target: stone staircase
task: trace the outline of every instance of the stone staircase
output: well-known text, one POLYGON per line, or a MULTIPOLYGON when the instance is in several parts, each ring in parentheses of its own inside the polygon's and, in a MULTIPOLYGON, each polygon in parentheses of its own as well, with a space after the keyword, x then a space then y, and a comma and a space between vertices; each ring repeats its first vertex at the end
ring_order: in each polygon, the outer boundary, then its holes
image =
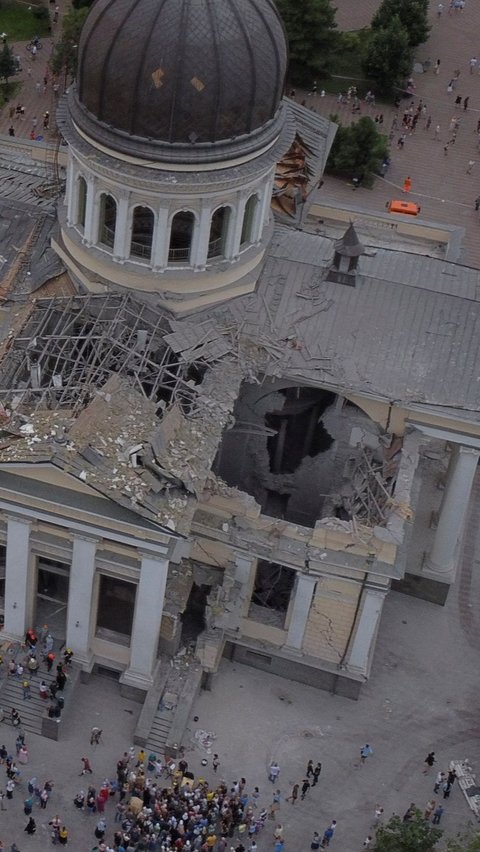
MULTIPOLYGON (((48 687, 55 678, 41 670, 32 676, 30 672, 21 678, 14 676, 4 676, 0 690, 0 703, 4 716, 4 723, 10 724, 11 709, 15 708, 20 715, 22 728, 28 733, 42 734, 42 720, 51 701, 40 698, 38 689, 41 681, 45 680, 48 687), (23 699, 22 680, 28 680, 30 684, 30 699, 23 699)), ((59 697, 63 693, 57 693, 59 697)))
POLYGON ((147 753, 154 753, 160 756, 165 755, 165 745, 168 739, 174 716, 174 708, 170 709, 170 705, 166 705, 161 701, 152 722, 152 726, 149 733, 146 746, 147 753))

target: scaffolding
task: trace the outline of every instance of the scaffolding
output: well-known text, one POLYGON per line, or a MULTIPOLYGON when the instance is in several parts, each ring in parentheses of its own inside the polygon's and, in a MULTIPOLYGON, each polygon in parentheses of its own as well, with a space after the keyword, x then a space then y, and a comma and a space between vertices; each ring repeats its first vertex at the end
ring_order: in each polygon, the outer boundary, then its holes
MULTIPOLYGON (((182 351, 175 352, 165 339, 174 324, 161 310, 141 302, 128 294, 94 295, 90 294, 38 300, 20 335, 14 338, 11 346, 0 366, 0 399, 4 406, 13 408, 20 413, 30 413, 43 409, 68 410, 74 415, 84 408, 113 374, 126 377, 145 399, 154 402, 163 412, 175 403, 179 404, 183 415, 192 414, 198 387, 209 364, 205 346, 198 348, 199 358, 195 356, 196 345, 190 346, 188 359, 182 351)), ((220 349, 215 360, 221 357, 220 349)))

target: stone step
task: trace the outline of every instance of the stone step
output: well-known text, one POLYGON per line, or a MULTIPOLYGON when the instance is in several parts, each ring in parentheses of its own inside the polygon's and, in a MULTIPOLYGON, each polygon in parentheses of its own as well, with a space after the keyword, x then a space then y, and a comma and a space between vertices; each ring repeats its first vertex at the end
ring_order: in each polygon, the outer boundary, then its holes
POLYGON ((165 746, 170 730, 173 719, 173 711, 157 710, 153 720, 147 744, 147 750, 161 756, 164 754, 165 746))
MULTIPOLYGON (((43 679, 48 686, 56 679, 50 674, 42 671, 33 675, 29 673, 21 678, 10 676, 4 677, 0 690, 0 705, 3 709, 4 719, 4 724, 10 724, 12 707, 17 710, 21 719, 21 727, 27 732, 42 735, 42 721, 47 708, 51 704, 50 700, 41 699, 39 693, 39 685, 43 679), (29 680, 31 698, 24 700, 22 684, 23 680, 29 680)), ((58 696, 63 695, 59 691, 58 696)))

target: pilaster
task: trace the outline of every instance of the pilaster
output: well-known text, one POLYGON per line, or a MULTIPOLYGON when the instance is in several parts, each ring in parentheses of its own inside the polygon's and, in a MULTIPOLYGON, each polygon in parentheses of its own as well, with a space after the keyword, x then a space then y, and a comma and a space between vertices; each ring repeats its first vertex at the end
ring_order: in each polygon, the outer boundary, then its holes
POLYGON ((291 611, 290 620, 286 642, 284 647, 288 650, 301 650, 310 609, 318 577, 312 575, 299 573, 296 577, 293 606, 291 611))
POLYGON ((97 539, 76 534, 73 537, 73 549, 69 585, 66 633, 66 645, 74 651, 76 661, 83 665, 88 672, 91 668, 92 654, 90 646, 92 631, 92 602, 96 562, 96 555, 97 539))
POLYGON ((450 583, 454 579, 460 542, 463 531, 468 504, 480 453, 479 449, 459 445, 455 445, 450 460, 445 490, 439 515, 438 524, 431 552, 427 559, 424 574, 441 582, 450 583))
POLYGON ((117 194, 117 210, 115 226, 115 233, 113 251, 113 259, 118 262, 122 262, 129 257, 130 253, 131 231, 131 217, 134 211, 130 211, 129 217, 129 204, 130 194, 126 191, 122 191, 117 194))
POLYGON ((137 591, 131 641, 130 656, 130 664, 119 679, 122 684, 146 690, 153 684, 153 673, 157 657, 157 651, 161 619, 164 603, 169 561, 165 558, 146 553, 142 555, 140 578, 137 591))
POLYGON ((30 543, 31 521, 19 517, 9 516, 7 520, 7 539, 5 585, 4 633, 13 638, 23 639, 26 631, 31 625, 34 594, 36 586, 33 582, 30 549, 30 543))

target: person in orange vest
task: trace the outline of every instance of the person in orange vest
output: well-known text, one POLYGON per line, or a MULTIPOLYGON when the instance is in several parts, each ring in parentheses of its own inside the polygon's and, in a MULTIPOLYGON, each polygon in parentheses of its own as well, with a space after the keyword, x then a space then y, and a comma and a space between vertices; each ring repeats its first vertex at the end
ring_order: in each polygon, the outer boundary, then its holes
POLYGON ((403 192, 407 193, 411 190, 412 184, 411 178, 409 176, 405 178, 403 185, 403 192))

